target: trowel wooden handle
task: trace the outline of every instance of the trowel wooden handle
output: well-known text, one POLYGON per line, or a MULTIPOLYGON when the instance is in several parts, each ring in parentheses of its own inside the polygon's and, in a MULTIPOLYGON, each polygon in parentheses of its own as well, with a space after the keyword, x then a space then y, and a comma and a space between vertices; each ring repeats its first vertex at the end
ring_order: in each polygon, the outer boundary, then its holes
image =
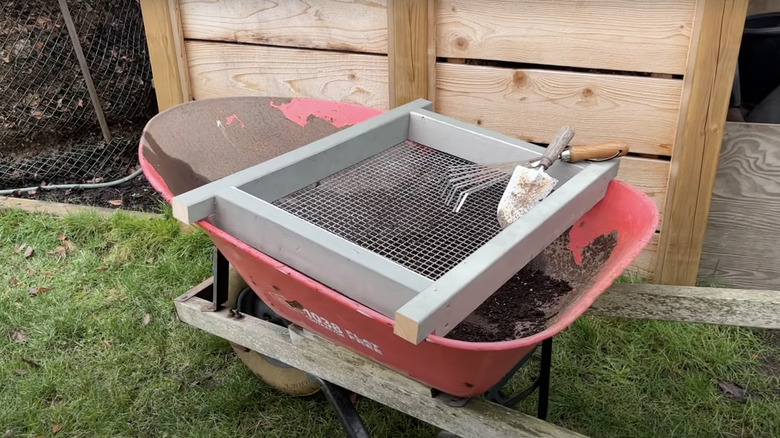
POLYGON ((628 153, 628 147, 625 143, 619 142, 607 142, 605 143, 591 145, 571 146, 561 154, 561 160, 573 163, 588 160, 602 160, 624 156, 628 153))

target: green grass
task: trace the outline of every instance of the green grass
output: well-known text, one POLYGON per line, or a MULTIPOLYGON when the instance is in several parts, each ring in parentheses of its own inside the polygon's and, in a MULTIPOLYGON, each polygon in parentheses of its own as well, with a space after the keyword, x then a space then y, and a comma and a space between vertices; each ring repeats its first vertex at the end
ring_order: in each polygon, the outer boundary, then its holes
MULTIPOLYGON (((176 321, 171 300, 210 275, 211 242, 200 232, 182 234, 175 220, 142 220, 117 213, 107 218, 79 214, 62 218, 0 210, 0 434, 8 430, 21 437, 53 436, 52 426, 62 425, 56 437, 235 437, 327 437, 344 436, 324 397, 295 398, 276 393, 253 375, 237 360, 227 342, 176 321), (61 245, 60 232, 76 246, 63 258, 47 254, 61 245), (24 243, 36 249, 32 258, 13 251, 24 243), (26 333, 28 342, 14 342, 10 333, 26 333), (29 288, 49 288, 50 292, 31 297, 29 288), (150 323, 143 325, 145 315, 151 315, 150 323)), ((777 374, 780 352, 770 339, 752 330, 690 324, 614 320, 585 316, 555 338, 550 421, 595 437, 708 436, 780 436, 780 397, 777 374), (750 397, 743 403, 725 397, 717 388, 718 381, 730 381, 745 386, 750 397)), ((373 437, 434 437, 437 429, 363 398, 357 406, 373 437)), ((514 381, 517 387, 535 371, 532 364, 514 381)), ((519 408, 532 414, 534 401, 523 402, 519 408)))

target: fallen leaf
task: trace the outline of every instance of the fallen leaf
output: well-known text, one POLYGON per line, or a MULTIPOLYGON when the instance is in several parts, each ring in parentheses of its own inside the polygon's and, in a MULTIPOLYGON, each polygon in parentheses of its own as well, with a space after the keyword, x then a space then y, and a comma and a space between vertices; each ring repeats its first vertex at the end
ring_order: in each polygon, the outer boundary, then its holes
POLYGON ((36 368, 39 368, 41 365, 34 361, 30 359, 22 357, 22 361, 36 368))
POLYGON ((106 266, 102 266, 98 268, 98 272, 105 272, 108 268, 106 266))
POLYGON ((151 321, 152 319, 152 315, 150 314, 145 314, 145 315, 143 318, 142 325, 144 326, 148 325, 151 321))
POLYGON ((67 250, 66 250, 65 246, 61 245, 54 250, 50 251, 47 252, 48 255, 54 255, 61 258, 66 256, 66 254, 67 250))
POLYGON ((66 237, 64 233, 58 233, 57 238, 58 240, 62 241, 66 240, 66 237))
POLYGON ((15 286, 20 284, 20 281, 15 277, 11 277, 9 281, 10 285, 11 285, 15 286))
POLYGON ((34 248, 28 246, 25 250, 24 255, 25 258, 30 258, 34 253, 34 248))
POLYGON ((27 246, 26 244, 23 244, 14 250, 15 255, 23 251, 27 246))
POLYGON ((14 371, 16 372, 15 373, 20 376, 25 376, 29 373, 28 372, 27 370, 19 369, 14 371))
POLYGON ((13 342, 21 343, 25 343, 28 341, 29 337, 27 333, 23 330, 17 329, 15 329, 10 332, 10 337, 13 342))
POLYGON ((71 251, 75 249, 75 245, 69 240, 65 239, 63 243, 67 251, 71 251))
POLYGON ((53 272, 49 271, 43 271, 42 270, 41 275, 48 276, 53 276, 54 274, 53 272))
POLYGON ((60 424, 53 424, 52 427, 52 432, 53 434, 57 434, 62 428, 62 425, 60 424))
POLYGON ((29 275, 34 275, 38 272, 31 268, 29 269, 27 270, 29 271, 27 271, 29 275))
POLYGON ((154 257, 149 257, 151 258, 147 258, 146 261, 147 264, 153 264, 155 260, 154 257))
POLYGON ((27 192, 30 196, 35 196, 37 194, 37 190, 31 190, 27 192))
POLYGON ((733 382, 727 381, 720 381, 718 384, 718 388, 728 397, 733 399, 736 401, 743 403, 747 402, 746 392, 743 387, 733 382))
POLYGON ((107 340, 103 340, 103 344, 108 348, 111 348, 112 346, 112 345, 111 341, 107 340))
POLYGON ((121 206, 123 203, 124 202, 120 199, 116 200, 109 200, 108 203, 114 206, 121 206))
POLYGON ((33 297, 37 296, 39 294, 39 290, 38 288, 30 287, 28 291, 29 295, 33 297))

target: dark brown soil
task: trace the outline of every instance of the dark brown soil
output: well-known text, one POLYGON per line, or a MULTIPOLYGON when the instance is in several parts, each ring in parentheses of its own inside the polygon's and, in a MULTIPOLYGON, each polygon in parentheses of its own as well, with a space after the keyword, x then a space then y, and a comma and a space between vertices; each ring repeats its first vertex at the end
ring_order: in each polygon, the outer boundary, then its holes
POLYGON ((132 180, 113 187, 93 189, 39 190, 32 193, 17 194, 16 197, 51 202, 55 202, 103 207, 108 208, 151 212, 158 214, 164 201, 161 196, 153 189, 144 176, 140 175, 132 180))
POLYGON ((446 336, 447 338, 473 342, 498 342, 529 336, 546 329, 548 316, 545 311, 553 306, 572 289, 568 283, 554 279, 529 265, 520 271, 446 336))

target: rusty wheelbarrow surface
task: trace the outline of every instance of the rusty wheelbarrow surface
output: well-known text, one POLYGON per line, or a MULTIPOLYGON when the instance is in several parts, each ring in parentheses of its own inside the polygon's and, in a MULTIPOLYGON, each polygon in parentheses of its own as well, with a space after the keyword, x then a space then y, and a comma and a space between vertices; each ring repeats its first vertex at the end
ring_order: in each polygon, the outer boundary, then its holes
MULTIPOLYGON (((197 222, 260 298, 284 318, 432 387, 456 396, 469 397, 483 393, 497 382, 539 343, 567 327, 631 264, 654 234, 658 221, 657 207, 647 196, 622 182, 612 181, 603 199, 530 263, 551 277, 569 282, 573 290, 546 309, 546 326, 534 334, 512 340, 496 342, 468 342, 431 335, 422 343, 415 345, 393 335, 393 320, 353 300, 272 258, 213 225, 208 218, 197 222)), ((275 157, 381 114, 380 110, 352 104, 318 100, 242 97, 214 99, 183 104, 165 111, 150 121, 144 131, 139 148, 140 162, 147 178, 168 202, 175 196, 275 157)))

